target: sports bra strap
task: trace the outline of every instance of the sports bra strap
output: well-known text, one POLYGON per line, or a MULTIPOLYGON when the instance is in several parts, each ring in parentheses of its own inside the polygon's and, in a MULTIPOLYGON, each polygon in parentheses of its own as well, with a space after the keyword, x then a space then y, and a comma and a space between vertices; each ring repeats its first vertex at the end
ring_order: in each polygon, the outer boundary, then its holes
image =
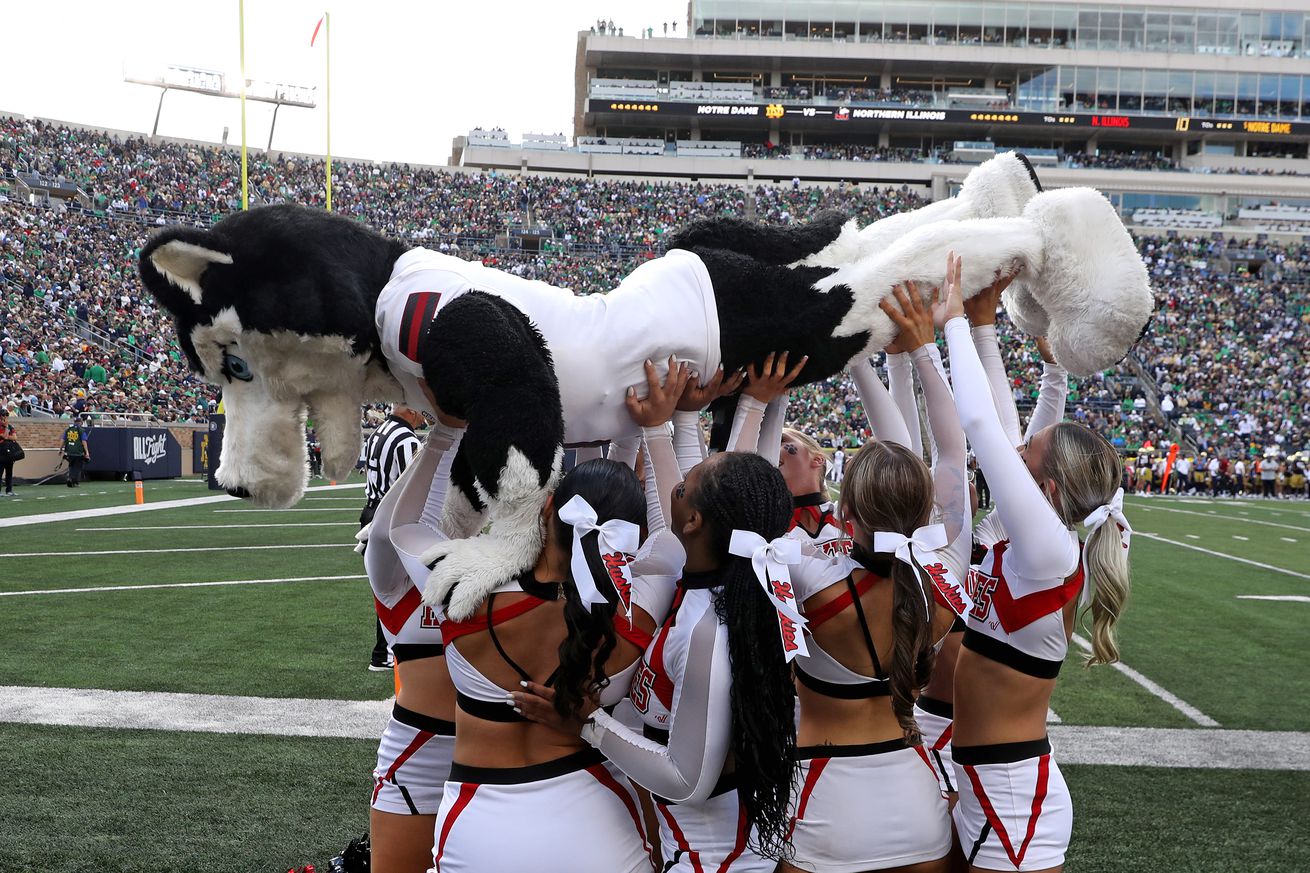
POLYGON ((878 576, 872 573, 867 573, 852 587, 849 575, 846 580, 849 589, 841 593, 830 601, 812 610, 805 610, 808 628, 812 631, 832 618, 851 605, 852 601, 868 592, 878 580, 878 576))
MULTIPOLYGON (((506 651, 499 640, 494 628, 497 623, 493 609, 494 601, 496 594, 492 593, 488 598, 488 620, 486 629, 493 644, 502 658, 520 677, 525 682, 532 682, 532 676, 519 665, 506 651)), ((552 686, 559 672, 558 665, 543 684, 547 687, 552 686)), ((547 601, 539 600, 533 607, 547 601)), ((513 607, 509 607, 503 612, 507 612, 513 607)))
POLYGON ((875 677, 883 681, 887 678, 883 670, 877 654, 860 596, 857 592, 856 586, 851 577, 847 576, 846 583, 853 603, 868 652, 871 658, 875 677))
POLYGON ((615 616, 614 625, 616 634, 634 645, 643 652, 647 649, 653 640, 653 635, 634 623, 630 624, 624 616, 615 616))
POLYGON ((443 642, 448 645, 458 638, 465 635, 488 630, 496 624, 503 623, 526 613, 548 601, 529 594, 523 599, 496 611, 491 610, 491 604, 489 599, 487 616, 460 621, 446 619, 441 622, 441 627, 443 642))

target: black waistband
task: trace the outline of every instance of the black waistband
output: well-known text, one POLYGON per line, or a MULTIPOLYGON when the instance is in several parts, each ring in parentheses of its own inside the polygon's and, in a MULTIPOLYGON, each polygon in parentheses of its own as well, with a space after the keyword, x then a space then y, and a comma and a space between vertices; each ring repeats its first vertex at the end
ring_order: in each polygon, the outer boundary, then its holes
MULTIPOLYGON (((713 798, 736 790, 739 786, 739 781, 736 772, 722 774, 708 797, 713 798)), ((653 801, 665 806, 675 806, 679 803, 674 801, 652 794, 653 801)))
POLYGON ((1051 748, 1048 736, 1037 740, 1008 743, 971 746, 963 746, 952 744, 952 753, 954 761, 962 765, 970 766, 1019 762, 1050 754, 1051 748))
POLYGON ((971 627, 965 630, 962 642, 964 647, 1024 674, 1043 679, 1054 679, 1058 677, 1063 661, 1049 660, 1027 654, 1008 644, 982 633, 971 627))
POLYGON ((586 748, 567 756, 543 763, 521 767, 501 768, 472 766, 453 761, 449 777, 450 781, 478 784, 509 785, 543 781, 583 770, 604 762, 604 756, 596 749, 586 748))
POLYGON ((503 723, 515 723, 528 721, 525 717, 518 713, 507 703, 500 701, 486 701, 471 697, 457 690, 456 695, 456 703, 459 709, 474 717, 488 721, 503 723))
POLYGON ((801 668, 798 661, 793 665, 795 675, 802 685, 818 694, 832 698, 850 700, 867 699, 890 695, 890 681, 871 680, 855 684, 832 683, 810 675, 801 668))
POLYGON ((642 729, 643 735, 646 739, 652 740, 657 742, 664 746, 668 746, 670 732, 666 729, 657 728, 649 725, 644 724, 642 729))
POLYGON ((392 716, 396 721, 419 730, 442 736, 454 736, 456 728, 454 722, 416 712, 396 703, 393 707, 392 716))
POLYGON ((903 738, 867 744, 843 745, 798 746, 795 753, 796 760, 806 760, 817 758, 861 757, 882 754, 911 748, 903 738))
POLYGON ((953 719, 953 704, 927 695, 921 694, 917 699, 916 704, 919 708, 928 713, 946 719, 953 719))
POLYGON ((401 663, 429 657, 436 657, 444 655, 444 647, 442 643, 398 643, 392 645, 392 652, 397 663, 401 663))
POLYGON ((967 628, 967 623, 963 617, 959 615, 956 615, 948 632, 949 633, 963 633, 967 628))

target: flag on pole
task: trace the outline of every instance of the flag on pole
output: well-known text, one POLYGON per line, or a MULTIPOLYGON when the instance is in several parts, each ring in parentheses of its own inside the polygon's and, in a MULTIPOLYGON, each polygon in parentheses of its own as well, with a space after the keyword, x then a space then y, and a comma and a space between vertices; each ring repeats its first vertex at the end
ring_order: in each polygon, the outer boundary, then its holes
POLYGON ((311 49, 315 44, 317 38, 324 22, 324 18, 321 16, 315 27, 311 38, 310 45, 311 49))

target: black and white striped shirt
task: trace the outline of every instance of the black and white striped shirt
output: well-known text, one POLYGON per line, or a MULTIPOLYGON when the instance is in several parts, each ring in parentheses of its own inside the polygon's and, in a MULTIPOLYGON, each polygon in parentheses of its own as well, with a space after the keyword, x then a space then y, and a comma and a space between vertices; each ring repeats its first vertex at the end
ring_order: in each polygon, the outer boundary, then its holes
POLYGON ((370 436, 364 446, 366 477, 366 499, 370 506, 375 506, 399 478, 418 450, 420 442, 413 429, 399 417, 391 415, 370 436))

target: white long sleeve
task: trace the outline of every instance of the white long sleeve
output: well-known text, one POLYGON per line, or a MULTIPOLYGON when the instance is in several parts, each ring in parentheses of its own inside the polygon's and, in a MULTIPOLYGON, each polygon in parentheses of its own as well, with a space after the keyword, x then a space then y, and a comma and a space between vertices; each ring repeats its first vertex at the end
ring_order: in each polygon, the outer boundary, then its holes
POLYGON ((913 364, 908 353, 887 355, 887 368, 889 393, 900 414, 909 435, 909 442, 905 443, 916 455, 923 456, 922 434, 918 406, 915 394, 913 372, 913 364))
POLYGON ((643 428, 645 490, 648 510, 648 538, 660 530, 671 526, 670 491, 682 478, 670 433, 666 425, 643 428))
POLYGON ((721 775, 731 741, 731 713, 730 704, 732 684, 726 627, 720 624, 712 608, 701 613, 686 650, 686 668, 674 692, 668 747, 647 739, 599 709, 590 714, 591 721, 581 732, 582 739, 597 749, 630 778, 656 795, 675 802, 699 802, 708 798, 721 775))
POLYGON ((673 445, 681 473, 684 477, 692 468, 707 458, 707 451, 703 429, 700 425, 700 411, 676 411, 673 415, 674 432, 673 445))
POLYGON ((935 502, 949 540, 955 540, 961 532, 970 529, 966 442, 937 345, 933 343, 922 346, 911 353, 923 392, 928 415, 928 421, 935 454, 933 468, 935 502))
MULTIPOLYGON (((986 376, 988 388, 1005 433, 1012 446, 1019 446, 1023 441, 1020 432, 1019 417, 999 346, 999 340, 994 323, 971 328, 971 340, 986 376)), ((952 365, 954 368, 954 354, 952 354, 952 365)))
POLYGON ((1007 559, 1013 562, 1015 574, 1006 573, 1011 592, 1016 597, 1058 585, 1076 568, 1079 557, 1077 540, 1063 523, 1037 485, 1004 429, 995 405, 988 401, 990 394, 987 378, 964 317, 957 317, 947 323, 945 331, 951 359, 955 401, 961 424, 987 478, 1003 526, 1011 538, 1007 559))
POLYGON ((1025 441, 1043 429, 1064 419, 1068 387, 1068 373, 1062 366, 1043 362, 1043 369, 1037 402, 1025 433, 1025 441))
POLYGON ((739 397, 726 451, 758 453, 763 419, 767 408, 765 404, 747 395, 743 394, 739 397))
POLYGON ((789 400, 789 392, 767 404, 761 429, 758 446, 758 453, 773 465, 777 465, 780 459, 782 432, 784 428, 789 400))
POLYGON ((608 458, 623 464, 635 471, 636 461, 641 441, 641 436, 634 436, 610 442, 608 458))
POLYGON ((874 438, 880 441, 911 447, 911 436, 908 426, 891 394, 876 373, 870 361, 863 360, 849 368, 874 438))

